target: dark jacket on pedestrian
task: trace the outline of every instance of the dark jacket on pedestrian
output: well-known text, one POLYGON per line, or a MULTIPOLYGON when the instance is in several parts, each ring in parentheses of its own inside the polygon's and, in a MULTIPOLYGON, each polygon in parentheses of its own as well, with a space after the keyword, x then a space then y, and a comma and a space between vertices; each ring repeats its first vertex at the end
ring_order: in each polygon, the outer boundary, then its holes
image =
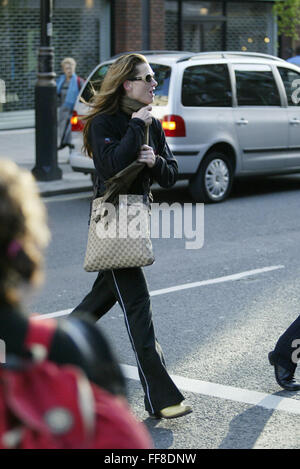
MULTIPOLYGON (((138 118, 132 118, 120 110, 119 112, 113 115, 101 114, 95 117, 91 123, 89 133, 91 144, 93 151, 93 158, 98 178, 97 184, 96 197, 103 195, 106 189, 105 181, 109 179, 128 166, 137 159, 139 151, 144 142, 144 138, 145 126, 144 121, 138 118)), ((178 165, 169 148, 160 121, 157 119, 153 118, 149 133, 149 144, 153 149, 157 157, 154 167, 150 169, 146 166, 138 175, 131 187, 129 193, 140 194, 149 193, 150 187, 154 180, 162 187, 168 188, 174 185, 178 176, 178 165)))
MULTIPOLYGON (((64 323, 68 324, 69 321, 61 321, 57 326, 52 339, 49 350, 48 359, 53 362, 62 365, 67 364, 76 366, 83 370, 89 379, 99 386, 113 394, 125 395, 126 392, 124 379, 118 364, 112 352, 100 330, 86 321, 81 321, 82 325, 76 318, 77 329, 79 325, 82 332, 89 344, 89 350, 85 350, 85 347, 79 347, 65 329, 64 323)), ((19 307, 10 305, 0 300, 0 339, 5 342, 6 355, 21 358, 29 358, 25 342, 29 325, 29 320, 19 307)))

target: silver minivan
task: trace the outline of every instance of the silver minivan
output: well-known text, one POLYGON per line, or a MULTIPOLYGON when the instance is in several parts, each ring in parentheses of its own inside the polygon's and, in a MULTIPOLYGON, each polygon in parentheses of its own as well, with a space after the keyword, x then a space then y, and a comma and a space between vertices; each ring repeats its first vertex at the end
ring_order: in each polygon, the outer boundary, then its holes
MULTIPOLYGON (((179 178, 189 180, 189 191, 194 200, 200 202, 220 202, 227 198, 230 193, 234 177, 261 175, 287 174, 300 171, 300 68, 274 56, 256 53, 238 52, 213 52, 205 53, 169 52, 144 53, 154 72, 158 83, 152 114, 161 120, 168 143, 179 165, 179 178)), ((88 107, 80 101, 81 95, 87 102, 92 97, 91 84, 97 91, 108 68, 115 58, 112 58, 96 67, 89 76, 76 102, 72 119, 72 134, 75 147, 70 156, 70 162, 73 170, 88 173, 94 171, 93 161, 81 154, 83 119, 88 107)))

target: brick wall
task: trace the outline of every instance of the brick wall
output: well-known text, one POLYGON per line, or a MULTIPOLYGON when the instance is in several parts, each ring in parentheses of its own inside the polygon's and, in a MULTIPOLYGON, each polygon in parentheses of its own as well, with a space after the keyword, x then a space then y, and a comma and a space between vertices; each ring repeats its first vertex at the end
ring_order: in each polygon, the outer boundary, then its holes
POLYGON ((141 28, 141 0, 116 0, 115 3, 115 52, 116 54, 121 52, 141 49, 142 45, 141 28))
MULTIPOLYGON (((115 0, 115 8, 114 12, 115 20, 115 45, 114 49, 116 54, 121 52, 142 49, 142 4, 141 0, 115 0)), ((150 5, 150 49, 164 49, 164 0, 151 0, 150 5)))
POLYGON ((156 50, 165 50, 165 15, 164 0, 151 0, 150 4, 151 12, 150 33, 151 49, 156 50))

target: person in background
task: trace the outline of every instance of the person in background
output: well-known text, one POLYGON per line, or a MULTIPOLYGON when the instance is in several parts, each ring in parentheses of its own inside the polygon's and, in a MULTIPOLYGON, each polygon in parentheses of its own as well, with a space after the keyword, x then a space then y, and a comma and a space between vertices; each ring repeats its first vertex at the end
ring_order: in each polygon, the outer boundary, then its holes
POLYGON ((287 62, 291 63, 300 67, 300 47, 299 45, 296 49, 296 55, 291 57, 287 59, 287 62))
POLYGON ((70 120, 77 97, 80 90, 83 85, 84 80, 75 73, 76 69, 76 62, 73 58, 69 57, 64 59, 61 63, 63 73, 57 80, 58 110, 58 131, 59 143, 58 150, 65 148, 67 145, 70 149, 74 148, 71 138, 71 125, 70 120))
MULTIPOLYGON (((47 246, 50 236, 46 221, 46 210, 38 194, 38 190, 33 177, 29 171, 19 168, 14 162, 2 160, 0 167, 0 344, 5 344, 5 356, 0 355, 1 364, 0 371, 0 435, 0 445, 2 449, 4 420, 8 421, 10 425, 22 423, 15 420, 15 416, 9 416, 10 406, 5 412, 7 401, 3 400, 5 393, 3 383, 7 372, 18 369, 18 377, 23 369, 25 373, 29 363, 33 362, 32 349, 28 348, 28 338, 33 338, 39 352, 44 345, 46 329, 50 327, 49 320, 43 321, 30 318, 24 312, 24 295, 28 287, 38 286, 43 279, 43 257, 42 250, 47 246)), ((144 425, 136 420, 130 410, 126 397, 125 381, 119 365, 108 343, 98 327, 87 321, 77 319, 61 321, 50 320, 53 332, 47 345, 47 360, 57 366, 72 365, 86 376, 94 386, 107 396, 105 409, 106 415, 111 415, 110 422, 115 423, 115 430, 108 435, 101 437, 101 421, 99 426, 100 434, 95 447, 103 448, 102 443, 104 439, 109 448, 118 448, 118 442, 121 448, 150 448, 152 444, 144 425), (123 425, 119 432, 118 423, 122 420, 123 425), (70 329, 75 331, 75 335, 70 334, 70 329)), ((20 410, 29 416, 29 408, 26 394, 22 395, 22 389, 13 388, 20 410)), ((89 393, 88 402, 80 401, 86 415, 91 396, 89 393)), ((78 426, 77 415, 73 413, 74 428, 78 426)), ((34 418, 40 417, 39 412, 41 407, 37 405, 34 418)), ((91 410, 96 414, 100 402, 91 410)), ((40 405, 42 399, 47 396, 36 396, 40 405)), ((70 407, 74 396, 69 395, 70 407)), ((55 420, 53 426, 62 422, 55 420)))

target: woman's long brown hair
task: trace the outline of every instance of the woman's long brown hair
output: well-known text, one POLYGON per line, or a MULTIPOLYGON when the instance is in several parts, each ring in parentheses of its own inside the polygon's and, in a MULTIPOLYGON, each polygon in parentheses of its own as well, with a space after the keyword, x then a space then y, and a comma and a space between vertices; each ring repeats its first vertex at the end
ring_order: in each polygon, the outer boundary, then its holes
POLYGON ((142 63, 147 63, 146 58, 140 54, 133 53, 121 56, 110 66, 104 78, 99 92, 95 92, 92 100, 87 104, 92 108, 84 119, 85 123, 83 131, 83 150, 89 157, 93 158, 92 150, 89 137, 89 131, 92 120, 96 115, 105 113, 108 114, 114 114, 119 110, 120 100, 124 93, 123 83, 128 79, 134 77, 136 72, 136 66, 142 63))

